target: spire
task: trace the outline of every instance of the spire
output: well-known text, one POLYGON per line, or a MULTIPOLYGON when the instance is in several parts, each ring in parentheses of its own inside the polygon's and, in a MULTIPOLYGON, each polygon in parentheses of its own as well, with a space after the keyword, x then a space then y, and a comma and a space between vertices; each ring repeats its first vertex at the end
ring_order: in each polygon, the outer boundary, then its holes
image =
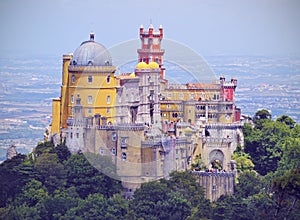
POLYGON ((90 41, 94 41, 94 32, 92 30, 90 33, 90 41))

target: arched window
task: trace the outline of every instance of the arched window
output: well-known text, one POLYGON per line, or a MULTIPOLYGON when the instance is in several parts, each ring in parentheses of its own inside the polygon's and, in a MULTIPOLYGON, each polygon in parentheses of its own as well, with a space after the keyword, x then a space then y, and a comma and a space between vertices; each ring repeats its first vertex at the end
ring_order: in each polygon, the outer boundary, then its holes
POLYGON ((127 157, 126 153, 124 152, 122 152, 122 160, 125 161, 126 161, 127 157))
POLYGON ((92 83, 93 81, 93 77, 92 76, 88 76, 88 83, 92 83))
POLYGON ((116 155, 116 149, 114 148, 112 148, 111 153, 112 151, 112 155, 116 155))
POLYGON ((75 75, 72 75, 71 82, 74 83, 75 83, 75 75))
POLYGON ((107 82, 109 85, 110 81, 110 75, 108 75, 107 78, 107 82))

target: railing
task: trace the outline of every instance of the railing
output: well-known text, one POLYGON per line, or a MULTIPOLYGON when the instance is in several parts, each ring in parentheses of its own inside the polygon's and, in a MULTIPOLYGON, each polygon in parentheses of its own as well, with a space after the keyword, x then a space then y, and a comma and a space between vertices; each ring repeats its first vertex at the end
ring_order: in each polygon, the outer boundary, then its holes
POLYGON ((208 129, 219 129, 223 128, 226 129, 230 129, 243 128, 243 124, 241 123, 229 123, 227 124, 215 123, 213 124, 207 124, 204 126, 208 129))
POLYGON ((144 125, 141 123, 137 123, 139 124, 124 124, 108 125, 100 125, 96 126, 97 129, 102 130, 144 130, 144 125))
POLYGON ((76 72, 101 72, 99 73, 113 72, 117 69, 116 68, 115 66, 78 66, 70 65, 68 68, 69 71, 76 72))
POLYGON ((214 172, 198 171, 191 171, 191 173, 199 176, 223 176, 230 177, 234 177, 234 173, 232 172, 222 172, 224 171, 218 172, 214 172))

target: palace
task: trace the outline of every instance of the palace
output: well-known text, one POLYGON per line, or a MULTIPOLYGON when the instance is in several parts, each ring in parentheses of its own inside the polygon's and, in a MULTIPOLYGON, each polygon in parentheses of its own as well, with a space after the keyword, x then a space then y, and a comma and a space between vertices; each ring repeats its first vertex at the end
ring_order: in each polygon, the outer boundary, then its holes
POLYGON ((165 50, 160 47, 163 39, 163 29, 161 25, 156 32, 151 24, 147 31, 141 26, 139 32, 141 43, 141 48, 137 50, 137 65, 132 73, 121 74, 117 75, 110 53, 104 46, 94 40, 94 34, 90 33, 90 39, 82 43, 73 54, 63 55, 61 97, 53 100, 51 135, 58 134, 66 140, 66 144, 72 152, 88 152, 97 153, 111 158, 124 187, 130 192, 137 188, 141 183, 160 178, 168 177, 169 172, 176 170, 180 171, 189 170, 199 155, 208 169, 218 167, 223 170, 231 170, 231 155, 238 145, 243 145, 242 125, 240 121, 241 110, 235 106, 234 99, 235 90, 237 86, 237 79, 226 80, 222 75, 218 81, 207 84, 202 83, 172 84, 165 77, 165 68, 163 64, 163 58, 165 50))

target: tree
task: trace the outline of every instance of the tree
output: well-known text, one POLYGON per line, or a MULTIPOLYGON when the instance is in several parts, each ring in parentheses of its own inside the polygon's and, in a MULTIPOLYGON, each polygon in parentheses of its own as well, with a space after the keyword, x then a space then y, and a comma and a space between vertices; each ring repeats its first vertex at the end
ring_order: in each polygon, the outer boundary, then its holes
POLYGON ((46 216, 42 216, 44 220, 45 219, 58 219, 62 217, 69 210, 78 206, 78 203, 80 199, 79 196, 76 191, 75 187, 69 187, 71 188, 60 190, 56 190, 54 191, 54 195, 51 197, 46 198, 43 204, 45 208, 46 212, 46 216))
POLYGON ((132 218, 129 214, 129 210, 128 203, 125 199, 124 200, 120 194, 115 194, 107 200, 108 207, 107 212, 106 216, 105 214, 106 219, 115 220, 119 220, 132 219, 132 218))
POLYGON ((198 171, 205 170, 207 168, 202 160, 201 155, 201 154, 197 155, 196 156, 194 162, 191 164, 192 168, 192 170, 198 171))
POLYGON ((255 194, 259 193, 261 189, 261 184, 262 186, 260 179, 255 171, 246 171, 242 173, 241 173, 238 179, 237 189, 234 196, 242 198, 246 198, 255 194))
POLYGON ((254 195, 247 198, 247 208, 248 212, 252 217, 252 219, 274 219, 275 209, 275 203, 272 199, 269 194, 266 194, 265 192, 261 192, 259 193, 254 195))
POLYGON ((282 147, 284 142, 286 138, 290 136, 291 130, 285 123, 271 121, 269 120, 261 124, 261 128, 255 128, 251 130, 247 136, 245 136, 245 152, 249 154, 255 166, 255 170, 259 172, 261 175, 265 175, 271 171, 276 171, 278 162, 281 158, 282 154, 282 147))
POLYGON ((84 154, 75 154, 70 157, 65 163, 65 167, 67 172, 67 187, 76 186, 76 190, 80 197, 83 198, 87 197, 90 194, 97 193, 101 193, 107 198, 121 191, 121 182, 111 178, 103 174, 89 163, 84 154))
POLYGON ((17 156, 16 156, 11 159, 5 161, 1 164, 0 165, 0 198, 0 207, 4 207, 13 200, 16 195, 17 194, 21 192, 21 190, 29 180, 30 178, 30 173, 20 172, 20 169, 21 171, 23 167, 22 165, 26 159, 25 155, 18 154, 17 156))
POLYGON ((16 204, 20 205, 24 204, 30 207, 34 207, 35 206, 39 203, 41 203, 48 197, 48 193, 46 188, 44 187, 40 181, 34 180, 32 180, 26 184, 22 190, 22 193, 19 194, 16 199, 16 204))
POLYGON ((65 215, 60 218, 62 219, 77 219, 75 220, 84 219, 93 219, 106 220, 105 216, 107 212, 107 202, 103 195, 102 194, 94 193, 96 194, 92 194, 88 195, 85 199, 80 199, 77 206, 68 210, 65 214, 65 215))
POLYGON ((300 155, 300 138, 289 138, 284 142, 283 147, 283 154, 281 159, 279 162, 278 167, 278 171, 284 172, 284 171, 288 170, 292 170, 299 169, 300 167, 300 159, 299 161, 300 155))
POLYGON ((254 121, 260 120, 262 119, 266 119, 271 120, 272 118, 272 117, 269 111, 265 109, 264 109, 257 111, 254 116, 254 121))
POLYGON ((264 109, 257 111, 254 116, 253 120, 255 124, 255 126, 257 129, 261 129, 262 125, 267 121, 271 121, 272 117, 272 116, 268 110, 264 109))
POLYGON ((40 176, 39 180, 44 183, 44 184, 47 188, 50 194, 52 194, 56 189, 64 187, 66 183, 66 173, 65 168, 63 164, 59 163, 58 158, 56 154, 48 153, 44 153, 37 157, 37 158, 35 162, 35 167, 40 176))
POLYGON ((251 158, 250 155, 245 153, 246 152, 240 151, 235 151, 231 157, 233 158, 231 159, 236 161, 236 163, 238 172, 241 173, 245 171, 249 171, 253 170, 254 166, 254 165, 250 158, 251 158))
POLYGON ((215 220, 229 220, 233 219, 238 220, 248 220, 253 219, 251 214, 247 212, 247 205, 246 201, 239 198, 237 198, 233 196, 221 196, 217 202, 213 205, 212 219, 215 220))
POLYGON ((172 191, 179 192, 186 200, 190 202, 193 208, 193 218, 190 219, 194 219, 197 215, 197 218, 208 218, 210 214, 211 211, 210 202, 209 200, 205 198, 205 194, 204 189, 197 181, 196 176, 189 172, 175 172, 177 171, 170 173, 170 179, 166 181, 165 181, 167 185, 172 191))
POLYGON ((56 154, 58 158, 58 160, 61 164, 62 163, 67 160, 68 160, 71 155, 71 154, 67 146, 63 143, 63 144, 57 146, 50 150, 50 153, 56 154))
POLYGON ((300 169, 296 169, 296 170, 287 171, 283 176, 278 177, 273 180, 272 187, 274 191, 274 199, 276 203, 276 207, 275 218, 278 219, 286 219, 290 216, 291 212, 293 215, 292 218, 297 217, 295 216, 300 217, 300 206, 299 202, 300 198, 300 169), (293 210, 297 211, 293 213, 292 213, 293 210), (295 210, 295 206, 296 207, 298 208, 295 210))
POLYGON ((135 191, 133 198, 130 202, 130 209, 133 209, 136 214, 138 218, 153 220, 166 219, 185 219, 189 214, 190 216, 191 204, 178 192, 172 191, 165 182, 152 181, 154 182, 150 182, 142 184, 140 188, 135 191))
POLYGON ((286 115, 283 115, 279 117, 275 120, 278 122, 284 123, 291 128, 295 128, 294 127, 296 123, 292 118, 286 115))

